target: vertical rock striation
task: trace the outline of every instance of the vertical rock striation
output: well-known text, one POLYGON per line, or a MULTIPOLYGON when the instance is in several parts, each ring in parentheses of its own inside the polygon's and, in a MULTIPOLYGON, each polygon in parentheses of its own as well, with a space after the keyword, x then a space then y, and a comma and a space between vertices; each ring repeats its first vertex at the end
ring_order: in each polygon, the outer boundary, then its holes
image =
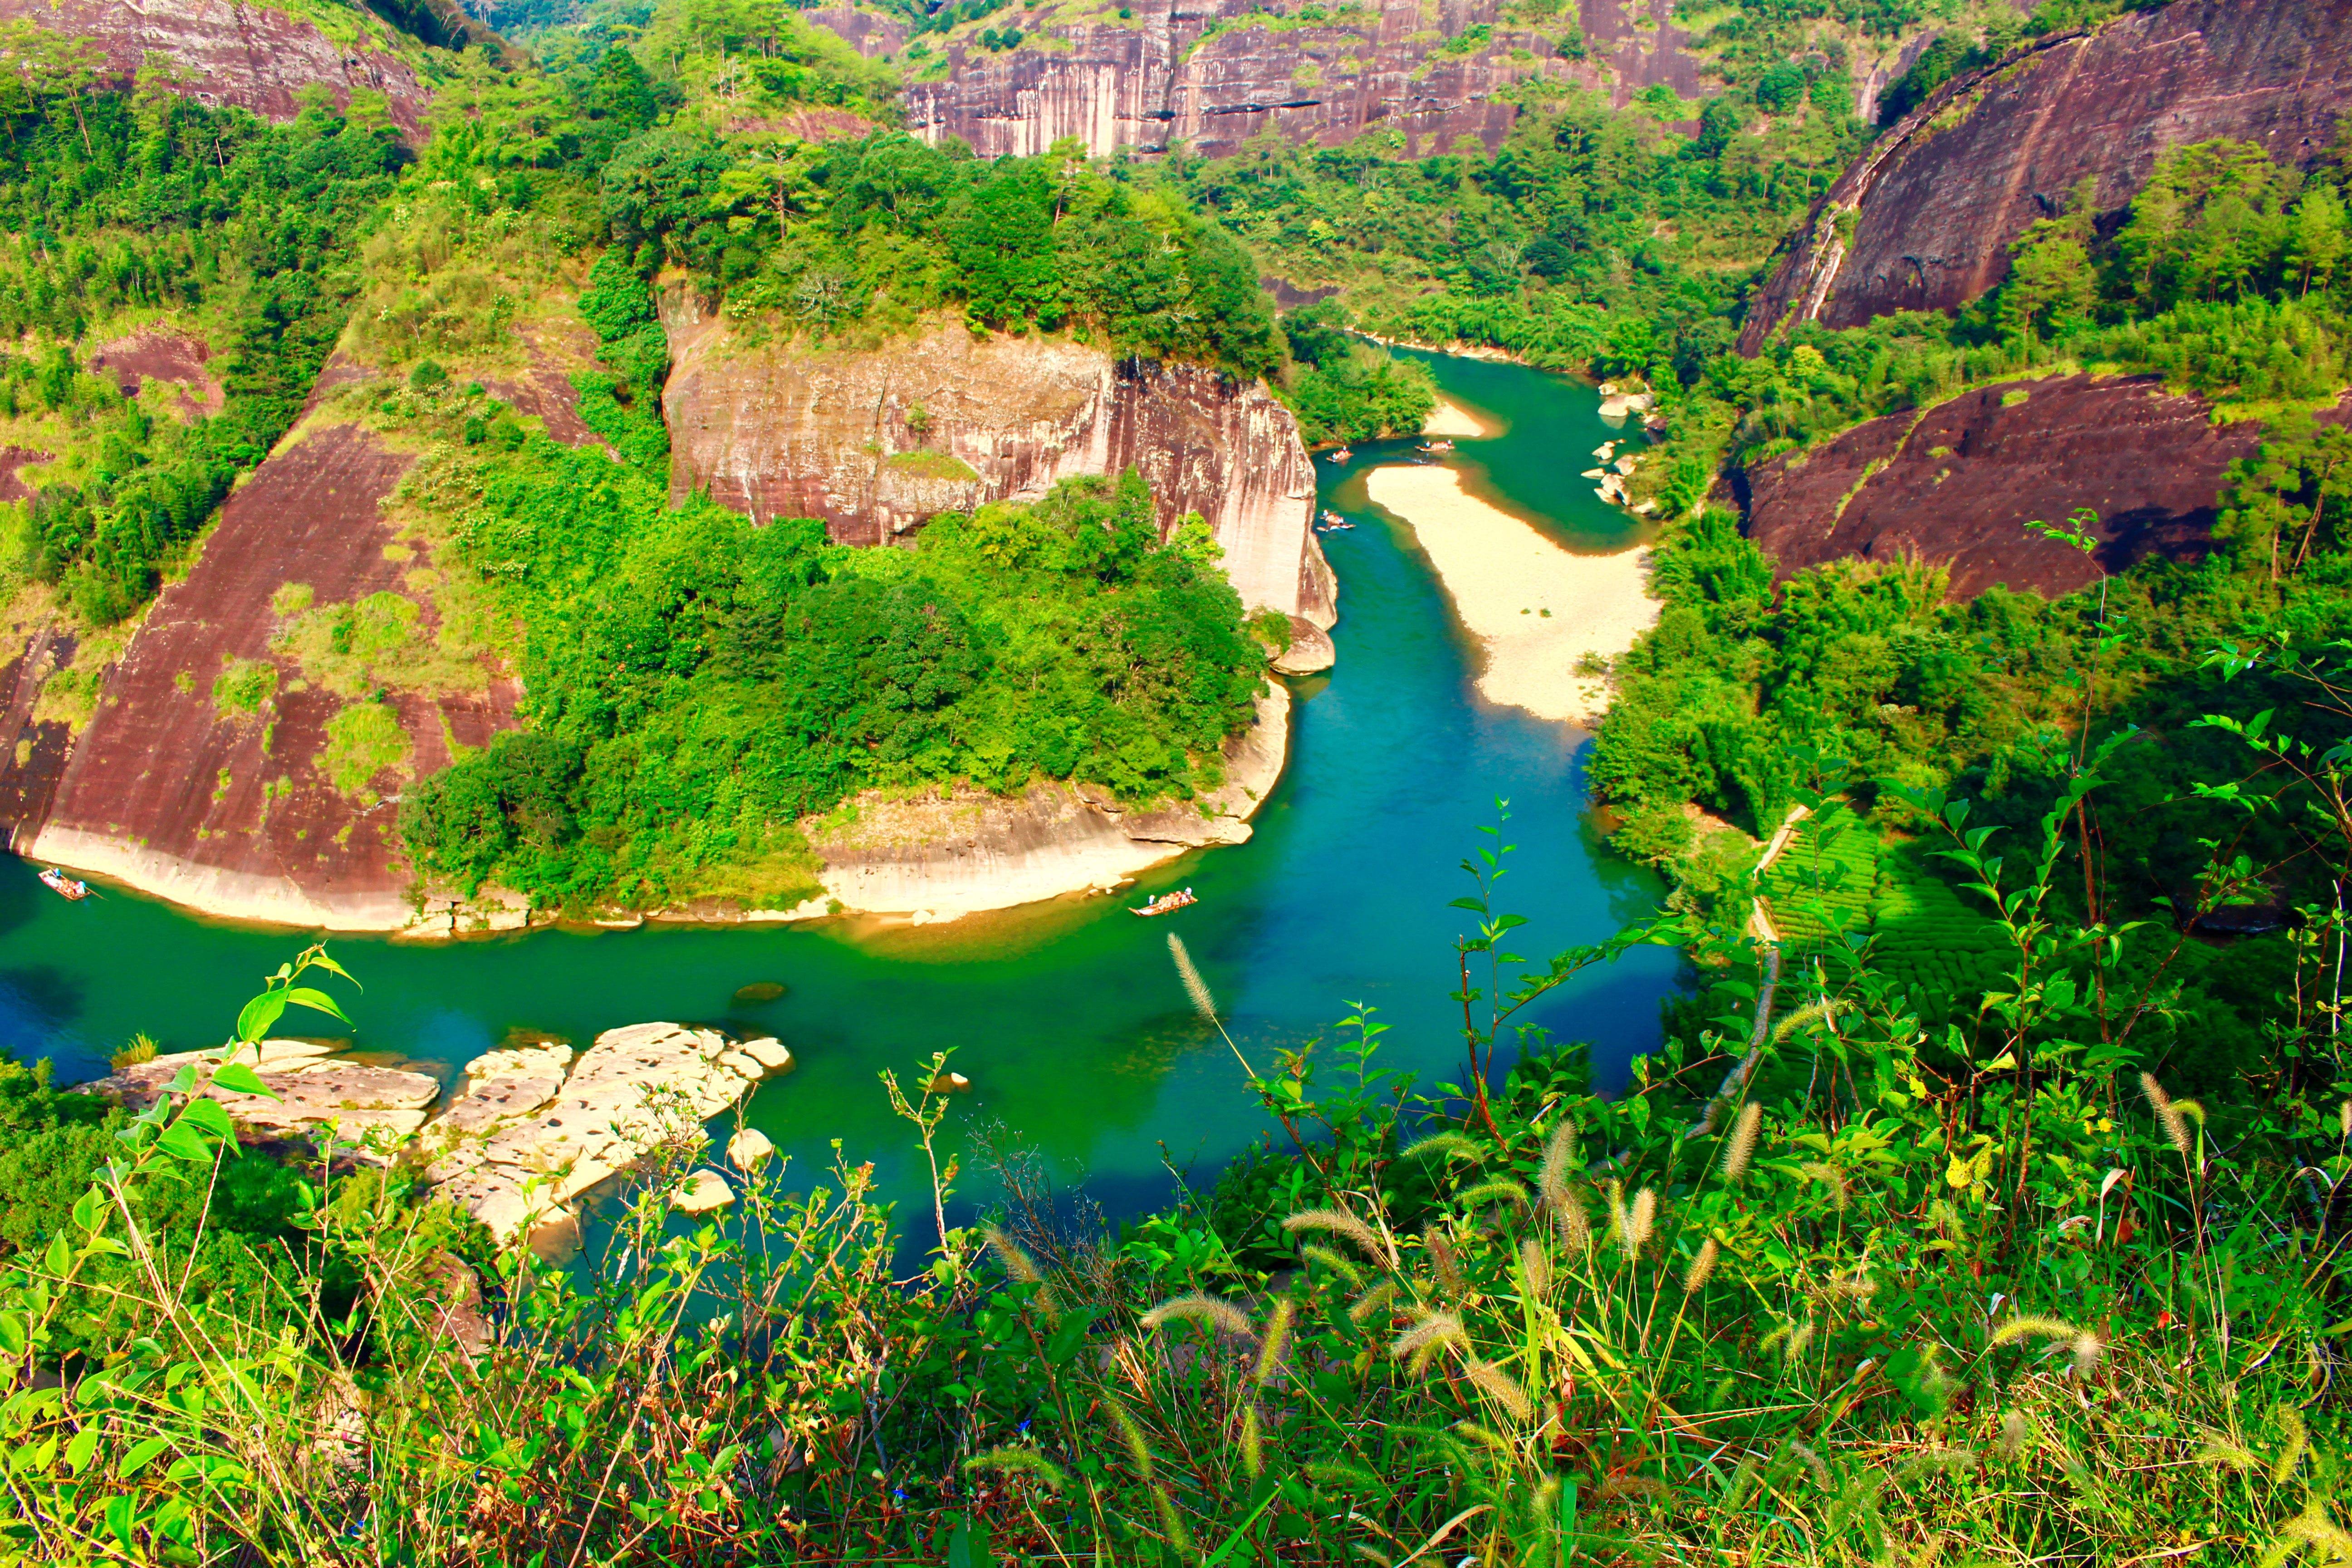
POLYGON ((1982 295, 2006 277, 2009 245, 2034 220, 2053 214, 2081 179, 2095 175, 2102 216, 2126 208, 2166 148, 2223 136, 2257 142, 2276 160, 2310 164, 2330 146, 2337 117, 2352 108, 2352 6, 2342 0, 2176 0, 2086 32, 2045 38, 2004 64, 1947 85, 1880 140, 1825 195, 1750 312, 1740 347, 1751 354, 1785 324, 1813 320, 1842 329, 1900 310, 1954 310, 1982 295))
POLYGON ((299 110, 298 92, 314 84, 326 86, 347 107, 355 89, 383 94, 392 118, 413 139, 420 136, 430 89, 402 52, 412 41, 368 12, 353 7, 342 37, 331 37, 318 26, 263 4, 245 5, 234 0, 0 0, 0 22, 23 21, 93 43, 103 55, 101 78, 110 85, 125 85, 143 68, 163 65, 172 89, 211 107, 236 106, 276 122, 292 119, 299 110))
MULTIPOLYGON (((1048 11, 1025 23, 1037 43, 1004 52, 966 41, 929 43, 942 59, 908 87, 908 124, 928 140, 962 139, 982 156, 1034 155, 1072 136, 1097 157, 1125 147, 1151 153, 1181 144, 1204 156, 1226 156, 1268 127, 1297 140, 1336 147, 1369 131, 1395 132, 1407 157, 1450 152, 1466 135, 1492 151, 1518 112, 1504 90, 1525 77, 1545 76, 1609 89, 1620 104, 1644 87, 1664 82, 1688 99, 1708 90, 1671 18, 1671 0, 1579 0, 1584 58, 1564 58, 1554 30, 1507 24, 1501 0, 1394 0, 1327 5, 1327 19, 1312 24, 1269 13, 1255 0, 1139 0, 1126 7, 1048 11)), ((902 55, 908 42, 902 29, 845 5, 809 13, 867 53, 902 55)))
POLYGON ((1329 577, 1311 532, 1316 479, 1292 416, 1260 384, 1244 384, 1199 366, 1118 359, 1097 349, 1054 340, 974 337, 957 322, 874 351, 819 350, 750 340, 676 294, 665 303, 675 363, 663 401, 673 440, 673 499, 699 491, 762 521, 782 515, 823 518, 835 540, 862 544, 887 543, 937 513, 1008 498, 1037 498, 1066 476, 1138 470, 1151 486, 1166 529, 1187 512, 1198 512, 1214 527, 1228 573, 1245 602, 1330 625, 1334 612, 1329 577))

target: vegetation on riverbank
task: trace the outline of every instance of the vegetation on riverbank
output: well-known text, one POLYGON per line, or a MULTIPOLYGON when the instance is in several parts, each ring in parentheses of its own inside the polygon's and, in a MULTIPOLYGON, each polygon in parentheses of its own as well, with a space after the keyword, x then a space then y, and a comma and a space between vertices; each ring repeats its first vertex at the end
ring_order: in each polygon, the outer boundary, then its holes
MULTIPOLYGON (((2111 1562, 2155 1548, 2184 1563, 2323 1560, 2341 1531, 2333 1486, 2342 1439, 2327 1391, 2343 1319, 2336 1193, 2349 1175, 2331 923, 2298 932, 2262 1032, 2200 1102, 2168 1093, 2178 1051, 2150 1026, 2170 1000, 2100 926, 2063 911, 2083 865, 2074 816, 2114 791, 2102 744, 2039 818, 1986 836, 1964 801, 1916 795, 1920 840, 1956 858, 1997 979, 1932 1028, 1870 945, 1839 967, 1790 958, 1714 1017, 1690 1016, 1614 1099, 1590 1092, 1582 1050, 1518 1030, 1521 1007, 1635 942, 1691 939, 1762 979, 1732 931, 1669 923, 1533 964, 1501 952, 1516 921, 1491 904, 1507 844, 1481 853, 1462 951, 1469 1089, 1412 1083, 1383 1068, 1378 1016, 1360 1007, 1320 1042, 1254 1065, 1273 1138, 1203 1191, 1108 1231, 1016 1150, 999 1150, 987 1218, 964 1224, 941 1056, 884 1085, 938 1176, 936 1203, 908 1214, 877 1206, 861 1150, 823 1173, 752 1161, 727 1215, 680 1221, 667 1198, 705 1151, 702 1127, 680 1116, 591 1270, 550 1269, 519 1246, 488 1258, 397 1163, 387 1174, 299 1155, 280 1261, 228 1293, 158 1215, 166 1194, 251 1187, 263 1155, 236 1153, 219 1108, 201 1099, 114 1122, 130 1145, 89 1180, 74 1166, 24 1192, 37 1226, 0 1275, 0 1344, 16 1357, 0 1528, 48 1555, 352 1556, 440 1562, 841 1560, 1337 1563, 1433 1551, 1510 1564, 1721 1555, 1785 1564, 2013 1555, 2111 1562), (454 1262, 487 1263, 478 1314, 454 1262), (926 1257, 910 1277, 893 1266, 901 1236, 926 1257)), ((1777 907, 1840 904, 1834 827, 1771 890, 1777 907)), ((1223 1053, 1216 999, 1176 948, 1206 1049, 1223 1053)), ((2352 843, 2339 831, 2315 847, 2340 868, 2352 843)), ((20 1091, 23 1115, 79 1115, 20 1091)), ((237 1032, 269 1031, 268 1002, 237 1032)))

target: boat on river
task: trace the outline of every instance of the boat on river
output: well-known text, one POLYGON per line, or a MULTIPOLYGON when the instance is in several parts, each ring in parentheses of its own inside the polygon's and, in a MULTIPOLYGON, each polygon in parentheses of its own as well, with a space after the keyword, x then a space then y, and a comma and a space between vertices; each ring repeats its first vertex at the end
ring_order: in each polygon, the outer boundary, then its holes
POLYGON ((1329 460, 1335 463, 1342 463, 1350 459, 1352 454, 1350 450, 1343 447, 1333 450, 1328 455, 1329 460))
POLYGON ((38 872, 38 879, 47 886, 68 900, 79 901, 89 896, 90 890, 85 882, 68 877, 61 868, 51 867, 38 872))
POLYGON ((1197 901, 1197 897, 1189 887, 1160 895, 1141 906, 1129 906, 1129 912, 1141 917, 1150 918, 1172 912, 1197 901))
POLYGON ((1423 443, 1419 448, 1422 452, 1433 454, 1454 451, 1454 443, 1449 439, 1423 443))

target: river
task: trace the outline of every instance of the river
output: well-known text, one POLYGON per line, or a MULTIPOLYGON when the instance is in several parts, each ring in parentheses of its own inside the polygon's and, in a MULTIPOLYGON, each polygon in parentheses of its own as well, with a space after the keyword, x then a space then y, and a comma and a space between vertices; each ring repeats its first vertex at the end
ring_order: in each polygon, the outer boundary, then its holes
MULTIPOLYGON (((331 949, 364 988, 346 998, 359 1048, 452 1068, 523 1026, 579 1040, 622 1023, 671 1018, 778 1034, 797 1054, 797 1070, 761 1086, 745 1111, 813 1176, 836 1138, 851 1159, 877 1161, 887 1190, 908 1191, 907 1136, 890 1116, 876 1074, 946 1047, 974 1083, 955 1121, 1002 1124, 1114 1215, 1137 1211, 1170 1190, 1169 1163, 1204 1176, 1264 1128, 1232 1056, 1190 1007, 1164 946, 1171 930, 1188 942, 1243 1049, 1257 1061, 1322 1038, 1358 1001, 1380 1009, 1388 1061, 1438 1081, 1459 1079, 1462 1054, 1452 941, 1470 918, 1448 902, 1474 889, 1460 867, 1508 798, 1511 855, 1497 905, 1529 917, 1514 950, 1538 960, 1647 914, 1664 891, 1653 874, 1608 855, 1589 826, 1575 732, 1477 700, 1461 631, 1407 530, 1367 503, 1361 475, 1413 443, 1361 447, 1346 466, 1319 459, 1324 500, 1360 525, 1323 536, 1341 585, 1337 669, 1300 682, 1291 764, 1245 846, 1199 852, 1151 874, 1122 898, 1066 900, 936 926, 558 931, 436 946, 340 937, 331 949), (1201 901, 1171 918, 1139 921, 1120 908, 1162 888, 1189 885, 1201 901), (736 990, 766 980, 789 987, 776 1002, 739 1007, 736 990)), ((77 906, 47 893, 25 862, 0 855, 0 1044, 21 1058, 53 1058, 60 1083, 90 1076, 136 1030, 175 1050, 217 1043, 263 975, 301 945, 299 935, 213 924, 118 890, 77 906)), ((1628 522, 1575 477, 1592 447, 1626 432, 1600 421, 1592 388, 1514 365, 1424 355, 1448 395, 1504 426, 1449 456, 1476 491, 1586 552, 1631 543, 1628 522)), ((1532 1012, 1559 1040, 1590 1040, 1604 1084, 1659 1037, 1658 1002, 1675 984, 1677 954, 1650 948, 1579 978, 1532 1012)))

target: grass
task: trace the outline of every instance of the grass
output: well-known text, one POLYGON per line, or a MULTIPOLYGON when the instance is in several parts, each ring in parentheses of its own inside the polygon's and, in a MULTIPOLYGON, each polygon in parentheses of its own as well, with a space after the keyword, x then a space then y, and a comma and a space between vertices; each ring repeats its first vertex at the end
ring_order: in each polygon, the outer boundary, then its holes
POLYGON ((409 743, 395 710, 383 702, 367 701, 346 704, 327 721, 325 742, 318 763, 336 791, 356 800, 366 795, 373 782, 384 773, 406 770, 410 753, 409 743))
POLYGON ((212 689, 212 699, 216 717, 223 721, 256 716, 276 691, 278 679, 276 666, 268 660, 233 658, 226 660, 212 689))

